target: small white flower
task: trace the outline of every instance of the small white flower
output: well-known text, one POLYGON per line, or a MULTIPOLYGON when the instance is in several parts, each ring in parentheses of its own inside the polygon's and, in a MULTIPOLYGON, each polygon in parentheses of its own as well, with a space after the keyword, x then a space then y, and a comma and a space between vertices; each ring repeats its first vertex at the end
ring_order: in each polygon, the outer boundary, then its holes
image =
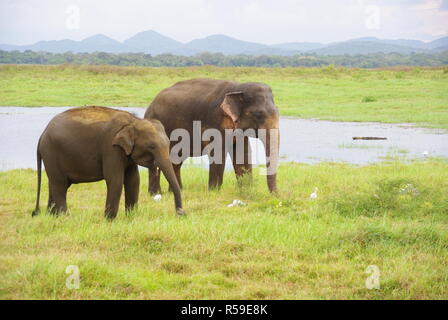
POLYGON ((154 201, 159 202, 161 199, 162 198, 161 194, 158 194, 154 196, 153 199, 154 201))

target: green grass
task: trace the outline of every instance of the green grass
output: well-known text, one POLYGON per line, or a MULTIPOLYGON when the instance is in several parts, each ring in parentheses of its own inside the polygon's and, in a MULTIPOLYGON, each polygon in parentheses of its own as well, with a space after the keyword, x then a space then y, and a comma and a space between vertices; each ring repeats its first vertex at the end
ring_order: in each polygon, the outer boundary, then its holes
MULTIPOLYGON (((88 298, 109 299, 113 298, 162 299, 309 299, 447 299, 448 292, 448 163, 444 160, 431 159, 403 164, 395 161, 360 167, 343 164, 325 163, 317 165, 282 164, 279 171, 279 194, 277 198, 268 193, 264 177, 255 174, 252 186, 239 189, 231 172, 227 172, 222 191, 206 191, 208 171, 192 168, 183 170, 184 190, 184 206, 189 215, 185 218, 177 218, 174 213, 172 195, 165 192, 161 202, 155 202, 141 189, 139 209, 126 216, 122 206, 116 220, 108 223, 103 217, 105 182, 75 185, 69 190, 68 203, 70 214, 56 218, 46 214, 31 218, 36 192, 36 173, 31 170, 0 171, 0 234, 0 299, 83 299, 88 298), (366 269, 369 265, 377 265, 381 273, 379 290, 365 289, 366 269), (78 265, 81 277, 79 290, 70 290, 65 287, 67 265, 78 265), (247 202, 248 206, 227 208, 234 198, 247 202), (318 186, 318 200, 309 200, 309 194, 318 186)), ((46 203, 47 189, 45 176, 41 201, 46 203)), ((146 173, 142 172, 142 189, 146 188, 146 173)))
POLYGON ((206 77, 244 81, 258 81, 267 83, 272 87, 281 115, 342 121, 373 121, 393 123, 412 123, 426 127, 448 128, 448 67, 433 68, 409 67, 403 68, 370 70, 341 68, 331 66, 319 68, 226 68, 212 67, 166 68, 123 67, 107 66, 72 66, 68 65, 52 66, 2 65, 0 69, 0 106, 69 106, 94 105, 147 107, 158 92, 178 81, 198 77, 206 77))

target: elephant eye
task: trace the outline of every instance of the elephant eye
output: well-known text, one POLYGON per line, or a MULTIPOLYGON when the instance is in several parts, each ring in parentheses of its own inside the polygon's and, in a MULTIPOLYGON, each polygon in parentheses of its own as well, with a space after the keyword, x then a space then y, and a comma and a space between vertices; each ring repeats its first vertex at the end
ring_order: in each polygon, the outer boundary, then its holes
POLYGON ((253 117, 257 120, 263 120, 264 118, 264 113, 260 111, 253 111, 252 113, 253 117))

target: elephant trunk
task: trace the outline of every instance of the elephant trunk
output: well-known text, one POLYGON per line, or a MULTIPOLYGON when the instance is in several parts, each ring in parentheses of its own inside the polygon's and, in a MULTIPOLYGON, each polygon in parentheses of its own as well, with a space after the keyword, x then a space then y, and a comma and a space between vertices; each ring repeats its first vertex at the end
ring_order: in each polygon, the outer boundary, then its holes
POLYGON ((266 164, 267 184, 270 192, 277 193, 277 186, 276 182, 277 170, 279 158, 279 146, 280 142, 279 123, 278 117, 274 117, 276 118, 269 120, 264 128, 265 132, 259 136, 265 146, 266 164))
POLYGON ((183 210, 182 205, 181 190, 171 162, 169 158, 168 156, 168 158, 158 161, 157 162, 158 167, 159 167, 167 179, 171 189, 173 192, 174 196, 176 213, 179 215, 185 215, 185 211, 183 210))

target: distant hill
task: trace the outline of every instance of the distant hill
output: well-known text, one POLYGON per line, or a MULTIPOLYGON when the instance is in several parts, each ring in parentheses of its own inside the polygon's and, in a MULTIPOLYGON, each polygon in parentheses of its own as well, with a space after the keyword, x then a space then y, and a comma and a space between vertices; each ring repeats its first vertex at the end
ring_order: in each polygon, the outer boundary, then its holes
POLYGON ((180 49, 183 45, 182 43, 151 30, 147 31, 141 32, 126 40, 122 44, 124 52, 142 52, 154 54, 171 53, 175 51, 180 49))
POLYGON ((10 51, 17 50, 22 51, 29 50, 41 52, 62 53, 70 51, 75 53, 84 52, 88 53, 95 52, 126 53, 132 52, 139 53, 148 53, 154 55, 166 53, 189 56, 204 52, 219 53, 230 55, 242 54, 247 55, 272 55, 289 56, 302 53, 313 53, 319 55, 367 54, 380 52, 387 53, 395 52, 405 54, 416 52, 433 52, 448 50, 448 36, 429 42, 406 39, 381 39, 373 37, 358 38, 342 42, 335 42, 327 44, 311 42, 296 42, 268 45, 240 40, 224 35, 211 35, 207 37, 193 40, 187 43, 182 43, 152 30, 141 32, 122 42, 117 41, 101 34, 92 36, 80 41, 76 41, 67 39, 63 40, 41 41, 31 45, 20 46, 16 45, 0 44, 0 50, 10 51))
POLYGON ((89 52, 101 51, 114 53, 123 52, 121 43, 106 36, 98 34, 79 41, 75 41, 67 39, 63 40, 40 41, 32 45, 21 46, 7 45, 0 45, 0 49, 8 51, 16 50, 23 51, 27 50, 38 51, 42 51, 56 53, 62 53, 70 51, 73 52, 89 52))
POLYGON ((261 44, 239 40, 225 35, 212 35, 205 38, 193 40, 184 45, 179 53, 184 53, 190 55, 199 53, 203 52, 207 52, 229 54, 240 54, 250 52, 257 52, 258 50, 262 50, 268 47, 268 46, 261 44))
POLYGON ((321 43, 307 42, 293 42, 289 43, 284 43, 272 45, 271 47, 274 48, 285 50, 289 51, 304 52, 312 50, 319 49, 325 46, 326 45, 321 43))
POLYGON ((448 47, 448 36, 433 41, 428 44, 428 47, 431 49, 437 49, 444 48, 448 47))
POLYGON ((401 39, 393 39, 395 40, 387 39, 381 39, 374 37, 365 37, 361 38, 358 38, 346 41, 347 42, 360 42, 358 41, 367 42, 374 42, 384 44, 396 45, 408 47, 413 48, 426 49, 430 49, 427 47, 427 43, 424 42, 419 40, 401 39))
POLYGON ((98 34, 87 38, 79 42, 80 48, 76 51, 91 52, 99 51, 110 52, 121 52, 122 48, 122 44, 120 42, 101 34, 98 34))
POLYGON ((326 46, 319 49, 309 50, 319 55, 331 55, 354 54, 365 54, 381 52, 384 53, 392 53, 409 54, 415 52, 424 52, 428 51, 427 49, 417 48, 394 44, 380 42, 378 41, 348 41, 346 42, 338 43, 326 46))

